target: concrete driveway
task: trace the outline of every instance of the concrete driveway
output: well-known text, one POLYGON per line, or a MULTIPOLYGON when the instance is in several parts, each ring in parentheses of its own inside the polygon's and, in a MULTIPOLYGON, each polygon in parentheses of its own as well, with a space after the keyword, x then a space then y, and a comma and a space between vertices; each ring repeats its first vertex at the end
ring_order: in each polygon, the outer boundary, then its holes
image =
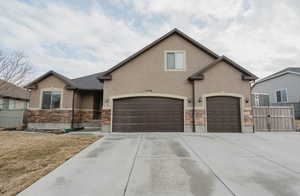
POLYGON ((194 134, 158 133, 145 133, 143 134, 111 134, 93 144, 19 194, 21 196, 33 196, 37 195, 50 196, 67 196, 71 195, 90 196, 170 196, 214 196, 239 195, 243 196, 264 195, 293 196, 300 195, 300 133, 267 133, 245 134, 204 134, 198 135, 194 134))

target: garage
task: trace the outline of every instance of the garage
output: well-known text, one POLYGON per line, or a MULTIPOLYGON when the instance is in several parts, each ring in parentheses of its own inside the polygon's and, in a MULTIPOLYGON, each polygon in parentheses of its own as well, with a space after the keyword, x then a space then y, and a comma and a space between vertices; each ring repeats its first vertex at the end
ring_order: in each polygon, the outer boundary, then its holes
POLYGON ((216 96, 214 97, 208 97, 206 102, 207 108, 207 131, 210 132, 241 132, 241 124, 240 103, 240 98, 227 96, 216 96))
POLYGON ((183 132, 184 128, 184 111, 183 100, 179 99, 160 97, 132 97, 128 98, 115 99, 113 102, 113 111, 112 128, 113 132, 183 132))

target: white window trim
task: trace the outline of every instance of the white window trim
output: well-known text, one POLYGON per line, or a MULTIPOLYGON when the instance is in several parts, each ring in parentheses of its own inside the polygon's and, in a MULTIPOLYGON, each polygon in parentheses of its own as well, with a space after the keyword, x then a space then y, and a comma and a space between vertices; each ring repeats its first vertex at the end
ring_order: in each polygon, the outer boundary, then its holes
MULTIPOLYGON (((281 89, 276 89, 275 92, 276 103, 288 103, 288 92, 287 88, 279 88, 281 89), (284 90, 286 91, 286 102, 282 102, 284 101, 278 102, 277 99, 277 92, 280 91, 281 91, 284 90)), ((282 96, 281 99, 282 101, 282 96)))
POLYGON ((184 50, 168 50, 164 51, 164 70, 167 71, 185 71, 186 69, 186 51, 184 50), (167 66, 167 53, 172 53, 172 52, 174 53, 179 52, 183 53, 183 68, 181 69, 168 69, 167 66))
POLYGON ((58 110, 63 108, 63 94, 64 90, 60 88, 44 88, 40 90, 40 100, 39 109, 44 110, 58 110), (43 109, 42 106, 43 92, 45 91, 57 91, 61 93, 60 107, 58 108, 43 109))

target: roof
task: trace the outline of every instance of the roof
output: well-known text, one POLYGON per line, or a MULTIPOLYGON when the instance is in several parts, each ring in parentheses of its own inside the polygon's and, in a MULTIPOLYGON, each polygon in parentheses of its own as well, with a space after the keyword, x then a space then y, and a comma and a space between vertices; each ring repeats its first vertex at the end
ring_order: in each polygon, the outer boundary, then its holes
POLYGON ((82 77, 73 79, 71 81, 76 85, 78 89, 87 90, 102 90, 103 88, 103 83, 99 81, 98 77, 102 76, 103 72, 99 72, 101 73, 98 73, 82 77))
POLYGON ((232 66, 232 67, 236 69, 244 74, 242 78, 244 80, 254 80, 258 78, 257 76, 253 74, 249 71, 233 61, 227 57, 226 56, 222 56, 220 57, 211 63, 210 63, 195 73, 191 75, 188 79, 191 80, 201 80, 205 77, 203 76, 204 72, 205 72, 216 65, 220 62, 225 62, 232 66))
POLYGON ((155 46, 164 40, 175 34, 177 34, 178 35, 192 44, 207 54, 216 59, 219 58, 219 55, 218 55, 206 47, 201 44, 197 41, 187 35, 181 31, 175 28, 175 29, 172 30, 158 39, 151 43, 132 55, 127 58, 111 68, 112 69, 107 70, 100 78, 100 79, 105 80, 111 79, 110 75, 109 74, 126 64, 126 63, 130 61, 147 51, 155 46))
POLYGON ((25 85, 25 88, 32 89, 37 87, 37 83, 38 83, 51 75, 53 75, 65 82, 67 84, 67 88, 72 89, 76 89, 76 87, 75 83, 72 82, 72 80, 56 72, 51 70, 29 83, 30 84, 25 85))
POLYGON ((29 92, 26 91, 26 90, 11 83, 0 80, 1 84, 0 93, 0 97, 9 98, 25 100, 29 100, 29 92))
POLYGON ((76 89, 81 90, 102 90, 103 88, 103 83, 102 83, 97 79, 103 74, 102 72, 90 75, 77 78, 73 79, 70 79, 52 70, 48 72, 39 77, 25 86, 25 88, 32 89, 36 88, 38 83, 51 75, 53 75, 65 82, 67 86, 66 87, 67 89, 74 90, 76 89))
POLYGON ((287 74, 299 74, 300 76, 300 67, 289 67, 287 68, 286 68, 280 71, 276 72, 275 73, 261 79, 256 82, 253 86, 254 87, 255 85, 271 79, 287 74))

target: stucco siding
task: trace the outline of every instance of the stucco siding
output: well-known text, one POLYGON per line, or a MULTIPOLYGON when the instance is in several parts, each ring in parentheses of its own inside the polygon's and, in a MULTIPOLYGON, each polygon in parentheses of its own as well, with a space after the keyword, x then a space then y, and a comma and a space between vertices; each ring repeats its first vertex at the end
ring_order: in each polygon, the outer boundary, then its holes
POLYGON ((125 94, 129 94, 142 93, 146 91, 152 91, 152 93, 163 94, 170 94, 192 98, 192 86, 187 79, 190 75, 214 60, 213 58, 200 50, 193 45, 177 35, 173 35, 157 45, 112 73, 112 81, 104 81, 104 101, 105 107, 110 107, 105 100, 111 98, 109 97, 125 94), (169 50, 184 50, 186 54, 186 71, 165 71, 164 53, 169 50))
POLYGON ((204 80, 199 80, 195 82, 195 87, 196 107, 203 107, 203 101, 199 103, 197 100, 205 95, 218 93, 235 94, 240 95, 249 100, 249 102, 245 104, 245 107, 250 107, 250 85, 249 81, 245 81, 241 79, 242 74, 237 70, 231 66, 224 62, 220 62, 212 68, 208 70, 208 71, 204 73, 204 80))
POLYGON ((65 87, 65 83, 61 80, 58 78, 54 76, 49 76, 49 77, 45 79, 38 83, 38 87, 37 89, 33 89, 31 90, 30 101, 30 105, 29 103, 30 108, 40 108, 41 92, 42 91, 46 89, 51 89, 62 90, 63 93, 62 98, 62 104, 61 108, 72 108, 72 104, 73 92, 72 90, 66 90, 65 87))
POLYGON ((286 74, 279 77, 268 80, 261 83, 256 84, 252 89, 252 93, 264 93, 269 95, 270 97, 270 103, 275 103, 277 102, 276 95, 276 90, 286 88, 287 90, 287 101, 290 102, 299 102, 300 100, 300 86, 296 84, 300 84, 300 76, 295 74, 286 74))

